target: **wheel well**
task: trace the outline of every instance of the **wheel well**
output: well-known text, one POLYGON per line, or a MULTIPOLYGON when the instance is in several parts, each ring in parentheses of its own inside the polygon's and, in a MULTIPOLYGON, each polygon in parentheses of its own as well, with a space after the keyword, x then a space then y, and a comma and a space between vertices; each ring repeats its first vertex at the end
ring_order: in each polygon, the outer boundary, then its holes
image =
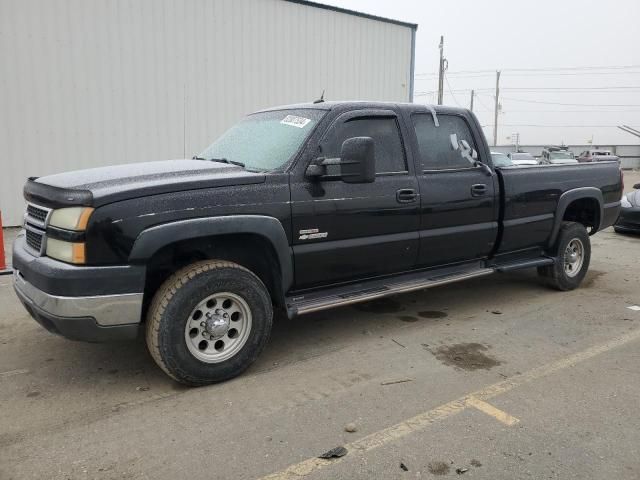
POLYGON ((582 198, 573 201, 569 204, 564 213, 563 220, 577 222, 583 224, 586 228, 590 228, 590 234, 595 233, 599 227, 600 223, 600 207, 598 201, 594 198, 582 198))
POLYGON ((213 259, 226 260, 236 263, 250 270, 265 284, 273 301, 277 306, 281 306, 284 297, 281 284, 281 271, 275 250, 268 240, 258 234, 232 234, 186 240, 173 243, 166 246, 157 251, 147 262, 147 267, 144 296, 145 300, 145 310, 153 295, 164 281, 172 274, 181 268, 199 260, 213 259))

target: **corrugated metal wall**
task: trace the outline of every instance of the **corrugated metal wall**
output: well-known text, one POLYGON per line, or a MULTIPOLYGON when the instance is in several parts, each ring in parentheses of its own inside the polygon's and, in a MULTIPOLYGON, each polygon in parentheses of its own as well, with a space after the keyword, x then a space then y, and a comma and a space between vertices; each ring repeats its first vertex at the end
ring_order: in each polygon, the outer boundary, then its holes
POLYGON ((21 190, 26 177, 101 165, 184 157, 198 152, 245 113, 273 105, 314 100, 326 88, 326 99, 362 99, 408 101, 410 97, 412 50, 412 28, 281 0, 0 0, 0 206, 6 226, 21 224, 23 205, 21 190))

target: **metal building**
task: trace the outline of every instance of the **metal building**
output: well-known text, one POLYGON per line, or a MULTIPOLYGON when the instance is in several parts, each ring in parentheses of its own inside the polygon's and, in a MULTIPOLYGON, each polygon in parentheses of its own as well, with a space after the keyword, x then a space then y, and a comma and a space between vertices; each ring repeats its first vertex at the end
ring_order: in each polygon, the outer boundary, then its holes
POLYGON ((199 152, 242 115, 266 106, 316 100, 325 89, 325 99, 358 99, 410 101, 412 93, 415 33, 418 26, 305 1, 267 0, 0 0, 0 207, 6 225, 20 225, 24 207, 21 189, 27 176, 41 176, 61 171, 128 162, 188 157, 199 152))

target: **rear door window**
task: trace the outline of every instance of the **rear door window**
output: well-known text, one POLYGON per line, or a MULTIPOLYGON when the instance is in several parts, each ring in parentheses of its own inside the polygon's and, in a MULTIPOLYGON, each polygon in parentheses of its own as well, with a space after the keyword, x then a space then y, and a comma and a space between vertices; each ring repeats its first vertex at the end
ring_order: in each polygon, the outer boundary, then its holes
POLYGON ((438 114, 439 127, 436 127, 431 114, 413 114, 412 119, 417 139, 422 170, 436 170, 474 168, 473 152, 476 148, 475 141, 465 120, 461 117, 453 115, 438 114))

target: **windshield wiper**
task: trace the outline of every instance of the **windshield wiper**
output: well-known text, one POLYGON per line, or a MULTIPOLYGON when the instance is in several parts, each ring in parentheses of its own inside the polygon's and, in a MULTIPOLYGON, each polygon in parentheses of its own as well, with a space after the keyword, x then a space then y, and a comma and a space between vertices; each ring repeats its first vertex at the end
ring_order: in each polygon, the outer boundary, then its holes
POLYGON ((231 164, 239 166, 243 168, 245 168, 245 164, 241 162, 230 160, 226 158, 213 158, 209 159, 197 156, 193 156, 192 159, 199 160, 211 161, 220 163, 231 164))
POLYGON ((231 164, 239 166, 243 168, 245 168, 245 164, 241 162, 231 160, 224 158, 213 158, 209 160, 212 161, 220 163, 231 164))

